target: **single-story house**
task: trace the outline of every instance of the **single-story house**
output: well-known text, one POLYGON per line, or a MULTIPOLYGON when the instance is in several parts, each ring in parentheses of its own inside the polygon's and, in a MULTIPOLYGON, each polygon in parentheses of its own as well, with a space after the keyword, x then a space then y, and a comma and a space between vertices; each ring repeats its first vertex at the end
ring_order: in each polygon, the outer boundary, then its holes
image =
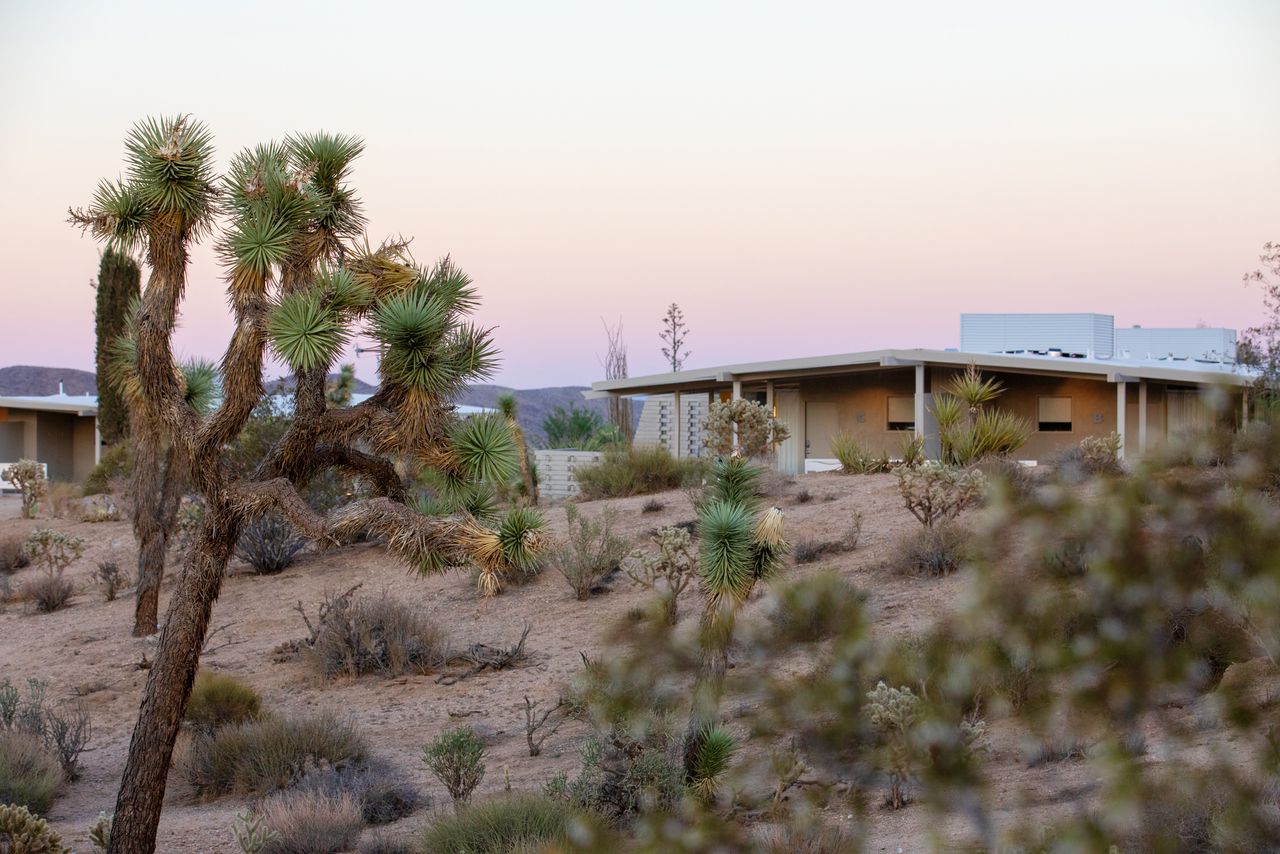
POLYGON ((752 398, 772 409, 792 434, 777 451, 776 466, 786 474, 835 467, 830 440, 840 433, 851 433, 872 452, 896 455, 910 436, 924 439, 926 455, 935 459, 941 450, 931 400, 971 363, 1005 388, 993 406, 1026 417, 1035 430, 1017 457, 1030 461, 1044 459, 1086 437, 1120 434, 1123 454, 1142 455, 1182 432, 1208 426, 1217 416, 1206 395, 1226 395, 1235 418, 1248 418, 1248 390, 1256 378, 1250 369, 1234 363, 1234 331, 1218 329, 1153 330, 1139 335, 1117 336, 1110 316, 1090 314, 1010 315, 963 315, 961 349, 891 349, 734 364, 592 383, 591 397, 644 396, 645 404, 635 441, 669 447, 677 457, 701 453, 700 423, 712 399, 752 398), (1117 338, 1135 342, 1180 342, 1176 351, 1136 354, 1130 346, 1116 354, 1117 338))
MULTIPOLYGON (((58 481, 83 481, 97 463, 100 455, 100 443, 97 427, 97 399, 95 395, 69 395, 61 393, 47 396, 0 396, 0 470, 21 459, 31 459, 45 464, 48 478, 58 481)), ((0 482, 0 488, 9 488, 9 484, 0 482)))

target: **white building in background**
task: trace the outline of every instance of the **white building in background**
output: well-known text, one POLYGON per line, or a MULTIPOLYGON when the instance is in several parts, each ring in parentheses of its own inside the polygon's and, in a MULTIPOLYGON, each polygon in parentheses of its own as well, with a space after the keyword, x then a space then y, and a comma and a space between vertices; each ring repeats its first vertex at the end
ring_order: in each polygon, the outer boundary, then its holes
POLYGON ((839 434, 851 434, 872 453, 896 455, 910 437, 924 440, 927 455, 935 458, 940 444, 931 399, 971 363, 1004 386, 998 407, 1028 419, 1034 430, 1018 456, 1031 461, 1045 459, 1086 437, 1120 434, 1123 453, 1138 456, 1182 434, 1199 430, 1222 418, 1221 409, 1206 405, 1205 395, 1213 390, 1232 402, 1226 418, 1247 419, 1254 370, 1235 364, 1235 331, 1227 329, 1115 329, 1112 315, 1092 313, 1064 314, 962 314, 960 350, 888 349, 717 366, 593 383, 589 397, 634 396, 646 399, 635 441, 665 446, 680 458, 702 453, 701 423, 711 402, 743 397, 761 402, 789 427, 790 436, 777 451, 776 466, 782 472, 797 473, 835 465, 830 441, 839 434))

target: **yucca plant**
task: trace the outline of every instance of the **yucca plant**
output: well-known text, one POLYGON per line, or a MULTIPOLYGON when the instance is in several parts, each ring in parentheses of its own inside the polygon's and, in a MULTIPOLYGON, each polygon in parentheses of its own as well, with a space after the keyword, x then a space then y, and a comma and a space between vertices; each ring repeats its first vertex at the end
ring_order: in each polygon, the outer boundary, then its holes
POLYGON ((1003 386, 993 378, 984 378, 974 365, 970 364, 962 375, 953 379, 948 385, 948 392, 935 396, 933 403, 934 415, 939 428, 943 461, 957 465, 970 465, 988 456, 1006 456, 1021 447, 1031 435, 1032 427, 1027 419, 1005 411, 986 408, 1005 391, 1003 386))
POLYGON ((450 497, 469 496, 474 483, 510 479, 516 455, 504 420, 457 419, 452 403, 466 385, 491 375, 497 356, 490 333, 467 320, 478 299, 469 277, 447 259, 426 268, 415 263, 402 240, 373 247, 361 235, 365 217, 347 177, 364 144, 354 137, 315 133, 257 146, 234 156, 225 177, 214 176, 211 134, 186 117, 145 121, 128 136, 126 178, 102 184, 89 209, 73 212, 73 220, 101 240, 143 249, 152 270, 124 350, 122 381, 137 391, 135 415, 167 437, 207 507, 174 592, 147 682, 118 797, 110 851, 152 851, 175 738, 226 564, 245 525, 272 512, 286 519, 302 536, 322 544, 341 543, 369 533, 381 537, 389 551, 422 572, 473 562, 492 574, 534 560, 541 546, 541 520, 529 511, 478 518, 450 497), (184 291, 188 247, 213 229, 215 206, 226 215, 215 244, 223 261, 236 327, 221 364, 221 402, 207 417, 189 400, 192 385, 175 366, 171 336, 184 291), (229 463, 227 446, 239 435, 263 394, 263 370, 268 348, 293 371, 295 395, 292 423, 253 471, 242 475, 229 463), (356 406, 329 406, 325 394, 326 374, 357 328, 366 329, 382 348, 380 391, 356 406), (315 477, 333 469, 362 479, 372 494, 322 515, 309 507, 298 492, 315 477), (431 515, 410 504, 404 471, 431 470, 443 488, 431 515))
POLYGON ((699 550, 698 575, 705 602, 699 632, 701 658, 695 682, 693 701, 684 747, 685 784, 706 791, 709 784, 702 781, 710 761, 704 752, 717 749, 708 738, 717 731, 717 717, 737 613, 749 598, 757 582, 771 578, 778 572, 789 546, 784 537, 782 511, 775 507, 757 513, 759 502, 756 487, 762 471, 743 457, 723 457, 716 462, 713 481, 699 515, 699 550))

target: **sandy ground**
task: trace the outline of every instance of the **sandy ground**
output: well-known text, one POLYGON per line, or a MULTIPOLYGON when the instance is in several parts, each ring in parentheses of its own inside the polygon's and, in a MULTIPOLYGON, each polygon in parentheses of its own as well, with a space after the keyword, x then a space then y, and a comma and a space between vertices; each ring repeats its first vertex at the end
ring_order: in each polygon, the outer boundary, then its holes
MULTIPOLYGON (((427 578, 411 575, 376 546, 361 545, 305 555, 281 575, 259 578, 234 562, 213 615, 213 627, 225 626, 214 643, 234 642, 205 656, 201 666, 240 676, 263 694, 265 708, 284 713, 328 709, 354 718, 379 754, 401 768, 435 803, 387 829, 388 836, 407 837, 431 821, 437 809, 447 808, 448 796, 419 763, 420 748, 441 730, 465 720, 491 739, 488 771, 477 796, 502 790, 507 773, 514 789, 537 788, 555 773, 577 769, 576 745, 587 729, 572 720, 547 742, 540 757, 527 756, 522 697, 553 701, 580 666, 580 653, 599 654, 605 630, 648 595, 619 576, 604 594, 579 603, 555 569, 490 601, 479 599, 469 575, 461 572, 427 578), (299 601, 311 611, 325 593, 343 591, 358 582, 371 595, 384 591, 422 607, 447 630, 454 645, 515 642, 526 620, 531 626, 528 665, 441 686, 432 675, 320 683, 302 660, 273 663, 272 649, 306 634, 295 606, 299 601)), ((93 739, 82 760, 83 774, 54 806, 48 818, 78 851, 88 851, 87 830, 101 809, 111 811, 146 673, 137 666, 152 644, 130 637, 132 592, 109 604, 89 577, 98 560, 111 556, 130 568, 136 557, 128 524, 19 519, 17 498, 0 497, 0 536, 45 524, 85 538, 90 544, 84 559, 68 570, 78 589, 70 607, 52 614, 35 614, 21 604, 10 604, 0 616, 0 677, 19 683, 32 675, 48 680, 50 699, 78 699, 93 715, 93 739)), ((868 593, 876 632, 909 633, 922 630, 957 599, 963 580, 902 577, 881 567, 893 542, 919 525, 901 505, 891 476, 847 476, 810 474, 779 485, 774 501, 786 510, 789 538, 833 539, 843 535, 855 510, 864 516, 859 548, 787 570, 793 577, 833 568, 868 593), (814 497, 804 504, 795 499, 802 489, 814 497)), ((1022 802, 1075 809, 1092 782, 1084 763, 1060 763, 1028 771, 1021 762, 1016 734, 996 723, 988 736, 988 763, 996 801, 1011 807, 1022 802)), ((171 780, 159 835, 159 852, 235 852, 230 827, 246 801, 234 798, 196 803, 174 776, 171 780)), ((867 828, 871 850, 908 851, 926 849, 933 831, 957 841, 969 835, 960 819, 941 827, 924 807, 914 806, 898 811, 874 810, 867 828)), ((681 491, 656 497, 667 506, 659 513, 640 513, 645 498, 615 500, 620 533, 639 545, 655 527, 693 518, 688 499, 681 491)), ((564 531, 563 509, 545 509, 553 533, 564 531)), ((681 609, 687 617, 697 611, 692 596, 681 609)), ((13 575, 15 590, 34 568, 13 575)), ((606 501, 583 506, 591 514, 606 501)), ((166 582, 162 610, 171 589, 166 582)))

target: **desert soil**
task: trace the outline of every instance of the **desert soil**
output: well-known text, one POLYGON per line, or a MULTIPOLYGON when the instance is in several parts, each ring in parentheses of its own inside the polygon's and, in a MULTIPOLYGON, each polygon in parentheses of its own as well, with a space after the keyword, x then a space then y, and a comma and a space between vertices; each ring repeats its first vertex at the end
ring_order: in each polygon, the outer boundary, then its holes
MULTIPOLYGON (((580 653, 599 655, 608 629, 649 596, 619 574, 602 594, 580 603, 556 570, 490 600, 478 597, 470 574, 460 571, 428 578, 411 574, 375 544, 303 553, 295 564, 277 576, 258 576, 234 561, 213 614, 212 626, 221 628, 201 666, 237 676, 261 692, 265 708, 284 714, 331 710, 354 719, 378 753, 415 781, 434 803, 386 829, 386 836, 408 838, 448 807, 448 796, 419 762, 421 747, 445 728, 465 722, 476 727, 491 742, 487 773, 476 797, 501 792, 507 778, 514 789, 536 789, 558 772, 573 772, 586 725, 572 720, 548 740, 540 757, 530 758, 525 744, 523 697, 552 703, 581 667, 580 653), (313 611, 325 594, 339 592, 359 583, 366 594, 387 593, 423 609, 447 631, 453 645, 512 643, 529 623, 528 664, 443 685, 431 674, 390 679, 374 676, 323 684, 303 660, 273 661, 273 649, 306 634, 295 604, 313 611)), ((48 525, 88 540, 86 556, 68 571, 78 590, 69 608, 43 615, 15 602, 0 612, 0 677, 21 685, 29 676, 48 680, 50 699, 79 702, 92 714, 93 734, 80 779, 68 785, 48 817, 76 851, 89 851, 87 830, 100 811, 112 808, 146 674, 138 665, 154 655, 153 640, 131 638, 132 591, 109 603, 90 577, 99 560, 113 559, 130 568, 137 554, 126 522, 85 523, 63 519, 21 520, 17 498, 0 497, 0 537, 48 525)), ((785 510, 790 540, 842 537, 856 511, 862 514, 862 535, 857 549, 786 569, 792 578, 827 569, 836 571, 867 593, 876 632, 906 635, 924 630, 962 594, 964 578, 931 579, 903 576, 882 566, 897 540, 919 530, 919 523, 900 505, 893 477, 814 474, 775 483, 773 501, 785 510)), ((987 762, 994 800, 1003 809, 1075 810, 1093 785, 1085 763, 1060 763, 1027 770, 1021 758, 1019 734, 994 721, 987 738, 987 762)), ((172 774, 157 843, 161 852, 235 852, 230 826, 247 801, 233 797, 197 802, 172 774)), ((910 851, 932 849, 935 838, 958 845, 971 837, 961 817, 941 824, 920 804, 899 810, 872 809, 866 829, 870 851, 910 851)), ((642 514, 643 497, 584 503, 583 512, 594 515, 606 503, 618 510, 618 532, 640 547, 654 528, 693 518, 689 498, 679 491, 656 496, 665 509, 642 514)), ((566 514, 557 506, 544 510, 553 534, 563 534, 566 514)), ((36 570, 29 567, 11 576, 15 591, 36 570)), ((698 611, 692 594, 681 609, 687 620, 698 611)), ((853 817, 832 809, 826 820, 847 823, 853 817)), ((172 587, 175 570, 166 578, 161 613, 172 587)), ((764 606, 762 598, 748 605, 748 616, 764 606)))

